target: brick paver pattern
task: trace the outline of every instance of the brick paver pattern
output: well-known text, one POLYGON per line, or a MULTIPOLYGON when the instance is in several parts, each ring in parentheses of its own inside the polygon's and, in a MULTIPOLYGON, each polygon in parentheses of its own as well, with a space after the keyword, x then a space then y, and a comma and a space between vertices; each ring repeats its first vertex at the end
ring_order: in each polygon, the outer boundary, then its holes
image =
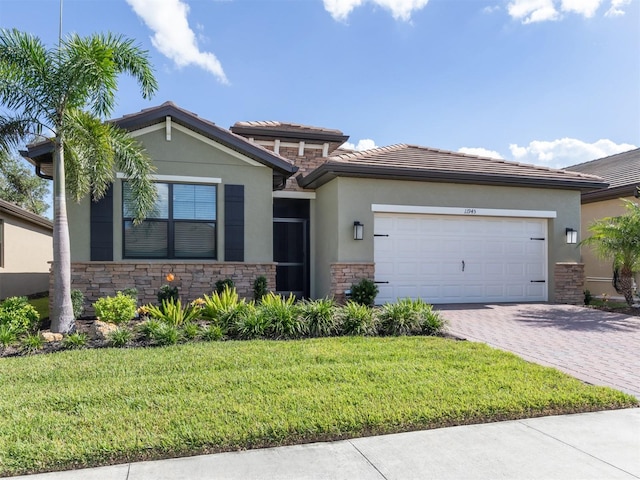
POLYGON ((482 342, 496 348, 512 352, 529 361, 558 369, 588 383, 612 387, 640 398, 640 317, 630 316, 569 305, 539 304, 497 304, 493 305, 443 305, 438 307, 448 322, 448 331, 455 336, 472 341, 482 342))

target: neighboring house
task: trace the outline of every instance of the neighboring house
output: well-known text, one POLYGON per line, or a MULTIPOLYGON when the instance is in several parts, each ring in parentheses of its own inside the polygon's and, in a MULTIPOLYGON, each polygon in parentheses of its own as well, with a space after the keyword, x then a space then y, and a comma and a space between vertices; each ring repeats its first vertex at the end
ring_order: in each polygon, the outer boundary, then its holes
MULTIPOLYGON (((596 175, 602 178, 609 186, 592 191, 583 192, 581 202, 582 229, 581 233, 582 239, 590 236, 589 227, 592 222, 601 218, 621 215, 626 213, 624 202, 620 199, 638 202, 638 187, 640 187, 640 148, 576 165, 567 168, 567 170, 580 173, 596 175)), ((585 286, 593 295, 600 296, 604 294, 615 297, 622 297, 614 289, 612 283, 612 260, 603 260, 597 257, 591 247, 582 247, 582 258, 585 265, 585 286)), ((636 284, 640 279, 636 275, 636 284)))
POLYGON ((50 262, 53 257, 52 241, 53 231, 53 225, 48 219, 41 217, 4 200, 0 200, 0 300, 13 296, 29 295, 49 291, 49 278, 50 262))
MULTIPOLYGON (((599 177, 408 145, 398 145, 342 155, 338 147, 348 139, 341 131, 279 122, 239 122, 227 130, 169 103, 113 120, 143 144, 157 168, 159 197, 156 212, 137 228, 131 223, 126 179, 120 174, 106 197, 98 202, 68 203, 74 288, 82 289, 90 301, 123 288, 137 287, 143 302, 151 302, 170 271, 185 300, 211 292, 217 279, 232 278, 242 296, 252 297, 253 282, 259 274, 267 277, 269 289, 302 297, 333 296, 342 302, 351 284, 363 278, 375 279, 380 287, 379 304, 400 297, 420 297, 431 303, 536 301, 580 302, 582 298, 582 267, 576 247, 565 242, 565 229, 579 227, 580 193, 605 186, 599 177)), ((51 145, 38 143, 23 154, 45 175, 51 172, 51 145)))

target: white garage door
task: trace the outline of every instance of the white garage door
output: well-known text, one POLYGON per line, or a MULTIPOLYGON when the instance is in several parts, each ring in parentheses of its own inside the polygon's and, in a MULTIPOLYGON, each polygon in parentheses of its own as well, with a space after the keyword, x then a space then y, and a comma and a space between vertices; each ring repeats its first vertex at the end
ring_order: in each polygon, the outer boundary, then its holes
POLYGON ((376 304, 395 301, 399 298, 420 298, 430 303, 466 303, 547 301, 547 223, 546 219, 499 217, 477 217, 413 214, 375 213, 374 242, 375 278, 379 288, 376 304))

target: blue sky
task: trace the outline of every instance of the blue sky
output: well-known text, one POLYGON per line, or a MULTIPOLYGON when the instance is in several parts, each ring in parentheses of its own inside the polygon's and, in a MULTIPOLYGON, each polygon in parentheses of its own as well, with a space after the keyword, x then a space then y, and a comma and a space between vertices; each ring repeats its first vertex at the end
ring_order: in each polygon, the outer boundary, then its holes
MULTIPOLYGON (((150 53, 160 87, 152 101, 144 101, 132 81, 122 78, 115 117, 170 100, 225 128, 240 120, 278 120, 341 129, 355 147, 409 143, 450 150, 480 153, 558 168, 640 146, 640 0, 64 0, 63 30, 65 34, 110 31, 134 38, 150 53)), ((0 0, 0 26, 35 33, 51 46, 57 40, 59 0, 0 0)))

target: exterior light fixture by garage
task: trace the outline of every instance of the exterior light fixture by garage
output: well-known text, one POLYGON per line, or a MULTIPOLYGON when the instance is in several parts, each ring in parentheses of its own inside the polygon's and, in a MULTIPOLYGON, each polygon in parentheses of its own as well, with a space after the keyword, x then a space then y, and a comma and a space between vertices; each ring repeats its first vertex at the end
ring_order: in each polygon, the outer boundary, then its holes
POLYGON ((578 232, 572 228, 566 228, 566 243, 569 244, 576 244, 577 242, 577 236, 578 232))
POLYGON ((353 236, 354 240, 363 240, 363 227, 364 227, 362 223, 358 221, 354 221, 353 226, 353 236))

